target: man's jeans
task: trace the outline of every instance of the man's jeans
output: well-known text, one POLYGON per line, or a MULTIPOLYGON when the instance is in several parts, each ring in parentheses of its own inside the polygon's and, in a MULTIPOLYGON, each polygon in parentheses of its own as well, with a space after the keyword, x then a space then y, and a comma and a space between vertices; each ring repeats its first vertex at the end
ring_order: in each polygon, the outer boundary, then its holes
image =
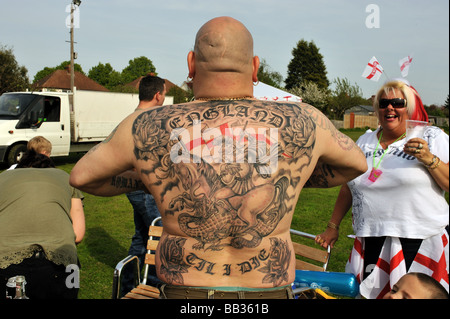
MULTIPOLYGON (((143 269, 148 238, 148 231, 152 221, 160 215, 153 196, 143 191, 137 191, 126 194, 133 208, 134 212, 135 233, 132 239, 131 245, 129 249, 129 255, 139 256, 140 264, 140 269, 143 269)), ((123 292, 129 292, 133 287, 133 280, 134 276, 132 272, 124 270, 122 282, 123 292)), ((159 280, 156 276, 155 266, 150 266, 148 274, 148 280, 147 284, 154 286, 158 284, 159 280)), ((156 225, 160 226, 162 225, 159 220, 156 225)))

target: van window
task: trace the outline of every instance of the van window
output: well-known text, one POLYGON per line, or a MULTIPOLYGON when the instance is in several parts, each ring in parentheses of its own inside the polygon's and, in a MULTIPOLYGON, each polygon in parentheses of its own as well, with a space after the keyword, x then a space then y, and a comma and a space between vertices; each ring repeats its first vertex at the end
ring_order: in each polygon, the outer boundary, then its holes
POLYGON ((61 105, 60 98, 51 96, 38 96, 33 102, 31 107, 24 113, 16 127, 19 128, 40 127, 43 123, 48 122, 60 122, 61 105))
POLYGON ((28 107, 36 97, 36 95, 30 94, 4 94, 0 96, 0 117, 12 117, 12 118, 20 116, 28 107))

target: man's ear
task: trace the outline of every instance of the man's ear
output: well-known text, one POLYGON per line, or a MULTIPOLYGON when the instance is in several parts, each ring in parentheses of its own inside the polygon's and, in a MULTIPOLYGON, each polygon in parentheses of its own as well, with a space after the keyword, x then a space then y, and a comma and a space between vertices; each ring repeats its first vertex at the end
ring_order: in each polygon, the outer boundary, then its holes
POLYGON ((155 105, 160 105, 159 103, 161 102, 162 94, 159 92, 157 92, 154 96, 154 98, 153 99, 158 103, 155 105))
POLYGON ((187 58, 188 68, 189 72, 188 77, 192 79, 195 75, 195 53, 192 51, 191 50, 188 54, 187 58))
POLYGON ((258 72, 260 64, 260 61, 258 56, 254 56, 252 62, 253 66, 252 79, 253 82, 258 82, 258 72))

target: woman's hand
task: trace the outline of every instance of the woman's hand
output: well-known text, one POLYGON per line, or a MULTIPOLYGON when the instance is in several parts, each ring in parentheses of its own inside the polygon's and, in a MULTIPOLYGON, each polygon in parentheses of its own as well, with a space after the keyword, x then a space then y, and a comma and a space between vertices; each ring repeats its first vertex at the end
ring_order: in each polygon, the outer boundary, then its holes
POLYGON ((418 161, 425 165, 429 165, 432 161, 434 156, 430 151, 428 145, 428 143, 424 140, 420 138, 412 138, 405 143, 403 151, 409 155, 416 157, 418 161))
POLYGON ((440 158, 436 156, 430 152, 428 144, 425 140, 418 138, 412 138, 405 143, 404 148, 404 152, 409 155, 416 157, 418 161, 422 163, 427 169, 430 174, 434 180, 445 192, 449 192, 449 167, 448 163, 443 163, 440 158))
POLYGON ((327 248, 330 244, 331 248, 333 248, 335 243, 338 239, 339 235, 339 231, 338 230, 327 227, 327 229, 321 234, 316 236, 315 241, 318 244, 324 248, 327 248))

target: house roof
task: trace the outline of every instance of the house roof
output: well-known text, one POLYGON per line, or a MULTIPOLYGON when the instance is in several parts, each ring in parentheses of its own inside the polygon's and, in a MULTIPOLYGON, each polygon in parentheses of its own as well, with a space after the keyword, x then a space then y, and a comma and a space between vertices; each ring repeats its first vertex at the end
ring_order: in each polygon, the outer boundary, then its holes
MULTIPOLYGON (((144 76, 142 76, 127 84, 124 85, 129 86, 135 88, 133 89, 139 90, 139 84, 141 80, 144 76)), ((176 86, 175 84, 170 81, 166 79, 164 79, 166 87, 166 91, 169 91, 171 88, 176 86)))
MULTIPOLYGON (((42 79, 32 85, 33 89, 36 90, 44 88, 51 89, 63 89, 70 90, 70 72, 67 70, 57 70, 42 79)), ((81 73, 82 72, 74 71, 74 85, 77 89, 81 90, 104 91, 109 91, 108 89, 81 73)))
POLYGON ((363 105, 356 105, 358 106, 354 106, 349 109, 346 110, 345 113, 346 114, 353 112, 374 113, 374 109, 373 106, 363 105))

